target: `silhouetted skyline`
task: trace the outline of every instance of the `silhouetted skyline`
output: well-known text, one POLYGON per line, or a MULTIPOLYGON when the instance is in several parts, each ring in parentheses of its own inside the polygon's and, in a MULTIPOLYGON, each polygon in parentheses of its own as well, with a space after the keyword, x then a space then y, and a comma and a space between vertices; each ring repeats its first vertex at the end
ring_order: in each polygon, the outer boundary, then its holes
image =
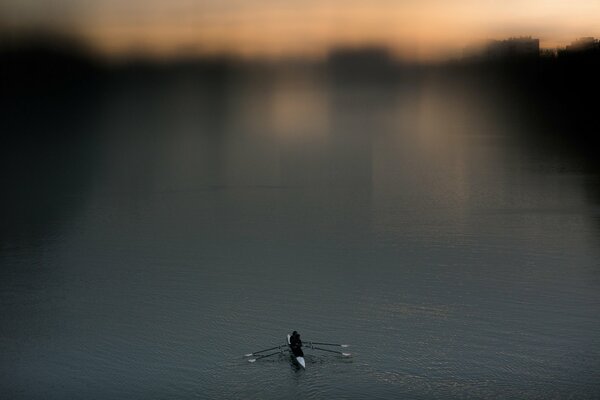
POLYGON ((202 2, 146 0, 131 0, 124 2, 97 0, 82 2, 63 0, 50 2, 36 1, 5 0, 0 5, 0 35, 25 29, 47 29, 64 31, 88 42, 96 49, 111 56, 141 54, 159 57, 170 57, 186 54, 204 55, 225 54, 251 58, 310 57, 324 57, 330 48, 342 46, 365 46, 381 44, 408 59, 429 60, 459 55, 465 45, 496 37, 527 36, 539 37, 541 48, 564 47, 575 39, 587 35, 600 36, 600 3, 593 0, 582 0, 567 2, 526 0, 522 1, 484 2, 470 0, 436 1, 403 0, 394 2, 379 0, 369 2, 324 0, 295 0, 279 2, 261 0, 207 1, 202 2))
POLYGON ((234 62, 273 61, 311 62, 325 61, 337 65, 363 63, 368 59, 368 63, 392 64, 398 62, 419 64, 432 62, 437 63, 452 60, 496 59, 546 56, 556 56, 560 54, 589 53, 600 52, 600 40, 592 36, 583 36, 575 38, 563 46, 551 48, 542 48, 540 38, 531 36, 514 36, 503 38, 494 38, 476 43, 464 45, 460 53, 452 57, 429 60, 406 58, 396 52, 393 47, 382 42, 363 45, 339 45, 328 48, 323 56, 317 58, 289 56, 275 60, 268 57, 243 58, 233 53, 202 54, 191 52, 180 52, 165 58, 157 58, 151 54, 140 51, 133 51, 126 56, 114 58, 101 52, 87 41, 79 37, 59 31, 47 30, 28 30, 21 32, 0 36, 0 51, 3 55, 27 52, 52 55, 59 53, 69 57, 75 55, 102 62, 137 61, 166 63, 216 59, 229 60, 234 62))

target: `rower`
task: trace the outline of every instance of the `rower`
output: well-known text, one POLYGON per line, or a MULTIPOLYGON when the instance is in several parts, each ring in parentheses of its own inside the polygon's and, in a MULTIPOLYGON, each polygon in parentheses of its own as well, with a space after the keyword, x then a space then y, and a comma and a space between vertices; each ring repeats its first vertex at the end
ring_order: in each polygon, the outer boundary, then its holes
POLYGON ((290 338, 290 347, 295 357, 304 357, 304 355, 302 349, 302 342, 300 338, 300 334, 296 331, 293 331, 293 332, 290 338))

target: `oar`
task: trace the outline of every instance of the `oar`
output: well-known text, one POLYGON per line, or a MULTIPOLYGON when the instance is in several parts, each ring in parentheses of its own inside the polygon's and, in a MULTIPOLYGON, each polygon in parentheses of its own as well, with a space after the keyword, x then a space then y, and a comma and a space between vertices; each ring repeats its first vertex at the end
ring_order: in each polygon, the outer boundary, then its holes
POLYGON ((351 356, 351 353, 346 353, 334 350, 327 349, 316 347, 312 347, 312 349, 320 350, 323 351, 330 352, 342 355, 342 356, 347 357, 351 356))
POLYGON ((320 345, 337 346, 339 347, 346 348, 350 346, 347 344, 339 344, 331 343, 315 342, 307 341, 307 343, 312 344, 320 345))
POLYGON ((274 355, 280 354, 283 352, 275 352, 273 353, 257 357, 253 359, 249 359, 248 362, 252 363, 256 361, 257 360, 264 358, 270 357, 274 355))
POLYGON ((251 357, 251 356, 265 352, 276 349, 279 349, 285 345, 280 345, 274 347, 262 350, 251 353, 246 354, 243 356, 247 357, 251 357))

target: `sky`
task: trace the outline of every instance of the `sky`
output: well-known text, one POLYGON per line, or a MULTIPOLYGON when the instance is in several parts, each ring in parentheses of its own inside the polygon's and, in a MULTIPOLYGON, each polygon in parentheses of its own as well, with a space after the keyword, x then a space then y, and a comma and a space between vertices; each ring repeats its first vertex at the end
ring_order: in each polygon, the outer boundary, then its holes
POLYGON ((566 45, 576 38, 587 36, 600 36, 600 0, 324 0, 46 0, 0 0, 0 30, 55 29, 84 38, 101 51, 113 55, 139 52, 162 56, 184 53, 216 54, 225 53, 251 57, 322 56, 333 46, 384 45, 405 56, 418 59, 433 59, 457 54, 469 43, 515 36, 531 36, 540 38, 542 47, 553 48, 566 45))

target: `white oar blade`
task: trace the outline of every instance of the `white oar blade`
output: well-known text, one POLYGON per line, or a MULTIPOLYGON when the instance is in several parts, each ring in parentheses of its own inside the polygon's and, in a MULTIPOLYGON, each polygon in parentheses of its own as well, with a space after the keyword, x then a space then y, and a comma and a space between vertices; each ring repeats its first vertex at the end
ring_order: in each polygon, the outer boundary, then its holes
POLYGON ((342 353, 342 355, 346 357, 350 357, 351 355, 351 353, 342 353))
POLYGON ((249 359, 248 362, 253 363, 257 360, 255 359, 249 359))
POLYGON ((344 348, 350 347, 350 345, 346 344, 342 344, 341 347, 344 348))
POLYGON ((247 354, 243 355, 246 357, 254 356, 253 355, 253 353, 249 353, 247 354))

